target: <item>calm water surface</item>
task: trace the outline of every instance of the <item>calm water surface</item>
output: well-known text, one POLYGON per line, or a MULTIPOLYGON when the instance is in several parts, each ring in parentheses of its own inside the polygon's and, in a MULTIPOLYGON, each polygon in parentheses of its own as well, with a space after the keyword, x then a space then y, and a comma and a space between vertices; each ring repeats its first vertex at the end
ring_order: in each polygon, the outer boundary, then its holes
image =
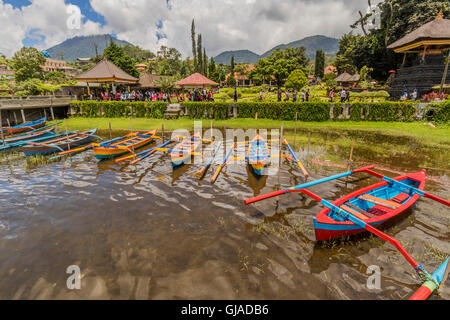
MULTIPOLYGON (((394 299, 406 299, 419 287, 414 272, 393 247, 367 235, 353 237, 348 242, 315 243, 312 218, 322 209, 317 203, 300 195, 289 195, 247 207, 242 203, 245 198, 277 190, 278 175, 257 180, 245 165, 227 167, 215 185, 208 183, 215 166, 201 182, 194 175, 201 167, 193 165, 173 170, 168 156, 159 154, 135 166, 117 165, 112 161, 98 162, 90 151, 60 162, 26 169, 23 158, 0 164, 0 299, 394 299), (367 267, 378 264, 382 271, 382 290, 367 290, 367 267), (66 268, 72 265, 80 266, 82 274, 81 290, 68 291, 66 268)), ((433 272, 439 264, 440 256, 450 253, 449 210, 425 198, 384 231, 398 238, 416 259, 433 272)), ((311 189, 326 198, 332 200, 378 181, 361 174, 318 186, 311 189)), ((448 199, 448 164, 442 172, 435 174, 438 179, 427 182, 427 189, 448 199)), ((303 183, 302 174, 286 161, 282 166, 280 182, 284 187, 303 183)), ((310 174, 316 179, 346 171, 340 168, 309 165, 310 174)), ((441 293, 436 299, 450 299, 450 284, 441 293)), ((404 171, 414 172, 423 169, 405 165, 404 171)), ((392 171, 382 171, 393 178, 399 174, 392 171)))

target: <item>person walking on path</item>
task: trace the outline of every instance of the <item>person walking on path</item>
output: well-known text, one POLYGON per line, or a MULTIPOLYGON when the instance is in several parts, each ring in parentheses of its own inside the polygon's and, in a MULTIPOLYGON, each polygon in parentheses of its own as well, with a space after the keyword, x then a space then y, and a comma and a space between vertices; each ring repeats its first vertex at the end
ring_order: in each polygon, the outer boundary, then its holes
POLYGON ((306 102, 309 102, 310 96, 310 89, 308 89, 306 93, 306 102))
POLYGON ((293 94, 293 101, 294 103, 297 102, 297 93, 298 95, 297 90, 295 90, 293 94))
POLYGON ((334 89, 331 89, 329 97, 330 97, 330 102, 333 102, 334 93, 334 89))
POLYGON ((235 86, 234 95, 234 102, 236 103, 238 100, 238 96, 237 89, 235 86))
POLYGON ((303 89, 301 95, 302 102, 305 102, 305 92, 303 89))
POLYGON ((288 90, 286 90, 285 93, 285 102, 289 102, 290 98, 290 95, 288 90))
POLYGON ((282 94, 280 88, 278 91, 278 102, 281 102, 282 98, 282 94))
POLYGON ((263 91, 261 88, 259 95, 259 100, 262 101, 263 99, 263 91))

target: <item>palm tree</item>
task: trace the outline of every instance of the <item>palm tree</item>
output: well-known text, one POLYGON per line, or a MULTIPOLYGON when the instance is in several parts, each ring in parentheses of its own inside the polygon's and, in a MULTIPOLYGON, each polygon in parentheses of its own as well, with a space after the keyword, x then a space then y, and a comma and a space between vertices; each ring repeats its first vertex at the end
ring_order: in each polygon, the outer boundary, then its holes
POLYGON ((174 79, 171 77, 161 77, 160 80, 156 80, 155 83, 164 93, 172 93, 175 86, 175 79, 174 79))

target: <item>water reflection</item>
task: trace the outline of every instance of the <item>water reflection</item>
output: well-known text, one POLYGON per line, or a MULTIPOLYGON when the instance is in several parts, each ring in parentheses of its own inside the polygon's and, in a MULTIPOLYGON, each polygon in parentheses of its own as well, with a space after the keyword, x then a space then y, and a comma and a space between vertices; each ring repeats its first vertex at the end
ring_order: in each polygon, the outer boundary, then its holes
MULTIPOLYGON (((60 162, 26 169, 22 159, 0 165, 0 298, 7 299, 266 299, 399 299, 410 295, 417 286, 410 268, 391 246, 365 235, 338 243, 319 244, 315 242, 312 218, 322 207, 313 201, 297 193, 246 207, 243 199, 277 190, 280 184, 285 187, 304 183, 303 175, 288 162, 282 162, 280 175, 257 178, 246 164, 227 167, 215 185, 208 182, 217 166, 215 162, 202 181, 194 176, 202 165, 189 165, 174 170, 167 155, 158 154, 134 166, 118 164, 111 160, 100 162, 89 152, 60 162), (66 267, 79 264, 83 274, 82 290, 74 293, 66 288, 66 267), (382 290, 373 292, 366 288, 366 269, 374 263, 383 269, 382 290)), ((445 254, 450 252, 448 210, 428 200, 423 200, 386 230, 397 237, 431 271, 438 265, 436 248, 445 254)), ((376 183, 376 179, 359 175, 311 188, 326 199, 334 200, 352 191, 376 183)), ((342 169, 309 164, 310 174, 316 179, 342 172, 342 169)), ((448 198, 447 186, 437 182, 430 182, 427 189, 448 198)), ((450 289, 444 288, 440 298, 450 298, 450 289)), ((410 167, 409 160, 403 169, 411 172, 421 168, 410 167)), ((383 171, 390 176, 396 176, 395 172, 383 171)), ((311 147, 311 153, 323 151, 311 147)))

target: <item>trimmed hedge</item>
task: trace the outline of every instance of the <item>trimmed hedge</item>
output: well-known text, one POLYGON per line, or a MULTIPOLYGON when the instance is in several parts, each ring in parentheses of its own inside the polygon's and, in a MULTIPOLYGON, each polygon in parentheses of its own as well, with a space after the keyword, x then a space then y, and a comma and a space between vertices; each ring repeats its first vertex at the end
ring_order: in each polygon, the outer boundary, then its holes
MULTIPOLYGON (((350 104, 349 118, 343 117, 344 109, 344 104, 337 103, 333 104, 333 119, 330 119, 331 104, 324 102, 287 103, 269 102, 240 102, 235 104, 216 102, 186 102, 181 104, 187 111, 189 119, 205 119, 226 120, 232 115, 233 107, 237 107, 238 118, 255 118, 257 112, 259 119, 269 119, 290 121, 295 120, 295 114, 298 113, 298 120, 306 122, 322 122, 331 120, 338 121, 386 121, 390 122, 397 121, 414 121, 417 111, 413 103, 395 102, 386 102, 372 103, 356 102, 350 104)), ((73 101, 69 103, 75 112, 75 116, 116 118, 121 117, 163 118, 168 104, 164 102, 145 102, 87 101, 73 101)), ((435 122, 450 122, 450 102, 439 103, 431 106, 438 110, 435 118, 435 122)))
POLYGON ((111 101, 72 101, 70 104, 74 111, 76 116, 89 117, 87 118, 104 117, 109 118, 128 117, 130 116, 144 118, 155 118, 159 119, 163 118, 167 107, 167 102, 135 102, 111 101))
POLYGON ((438 110, 434 118, 434 121, 440 123, 446 123, 450 122, 450 101, 446 101, 439 104, 433 105, 434 108, 435 106, 438 110))
POLYGON ((188 117, 191 119, 203 119, 212 118, 216 120, 223 120, 228 118, 228 110, 230 105, 229 103, 207 102, 186 102, 181 104, 181 105, 187 109, 188 113, 188 117))

